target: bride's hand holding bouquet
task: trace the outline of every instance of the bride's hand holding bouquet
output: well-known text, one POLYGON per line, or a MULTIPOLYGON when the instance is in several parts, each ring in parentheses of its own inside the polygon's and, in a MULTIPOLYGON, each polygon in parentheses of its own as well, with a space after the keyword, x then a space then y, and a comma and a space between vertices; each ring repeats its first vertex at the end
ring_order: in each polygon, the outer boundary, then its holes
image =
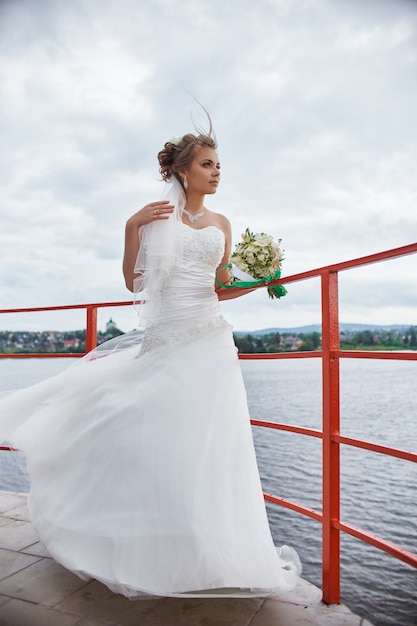
MULTIPOLYGON (((234 271, 229 285, 224 284, 217 280, 217 283, 222 287, 228 289, 238 288, 249 289, 259 285, 266 285, 281 277, 281 263, 283 259, 283 255, 280 247, 281 240, 274 241, 273 237, 265 233, 252 233, 248 227, 242 235, 242 241, 237 244, 231 256, 231 263, 221 269, 228 269, 234 271)), ((267 290, 270 298, 279 298, 286 295, 287 291, 283 285, 268 286, 267 290)))

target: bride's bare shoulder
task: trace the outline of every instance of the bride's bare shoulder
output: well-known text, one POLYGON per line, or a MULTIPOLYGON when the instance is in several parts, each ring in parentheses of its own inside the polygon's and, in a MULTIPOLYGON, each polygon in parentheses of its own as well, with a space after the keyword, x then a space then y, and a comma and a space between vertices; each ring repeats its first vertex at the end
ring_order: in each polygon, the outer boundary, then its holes
POLYGON ((231 228, 231 225, 229 219, 224 215, 220 213, 211 212, 211 216, 213 224, 217 226, 222 230, 226 232, 230 232, 231 228))

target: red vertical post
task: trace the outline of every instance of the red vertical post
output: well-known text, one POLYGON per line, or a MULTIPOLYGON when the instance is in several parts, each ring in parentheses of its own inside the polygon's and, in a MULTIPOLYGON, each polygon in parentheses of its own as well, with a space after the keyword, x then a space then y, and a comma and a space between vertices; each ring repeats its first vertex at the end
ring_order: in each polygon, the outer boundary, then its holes
POLYGON ((87 353, 93 349, 97 346, 97 307, 93 306, 87 306, 86 311, 86 351, 87 353))
POLYGON ((323 409, 323 449, 322 453, 323 471, 323 485, 322 573, 322 589, 324 602, 331 604, 340 602, 340 531, 334 527, 334 521, 340 521, 340 445, 334 441, 334 435, 339 434, 340 426, 340 383, 339 360, 340 343, 339 336, 338 291, 338 272, 325 271, 321 276, 322 293, 322 387, 323 409))

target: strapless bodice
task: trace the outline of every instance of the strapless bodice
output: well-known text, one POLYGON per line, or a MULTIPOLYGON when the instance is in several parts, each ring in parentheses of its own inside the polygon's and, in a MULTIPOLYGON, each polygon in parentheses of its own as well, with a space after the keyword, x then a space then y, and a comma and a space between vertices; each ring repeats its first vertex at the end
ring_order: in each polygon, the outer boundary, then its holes
POLYGON ((195 265, 202 272, 204 271, 214 278, 214 274, 223 256, 225 243, 224 234, 220 229, 215 226, 210 226, 199 229, 192 228, 181 222, 180 234, 183 245, 183 259, 185 264, 189 266, 195 265))
POLYGON ((172 270, 168 285, 161 296, 161 304, 158 319, 152 320, 145 331, 140 354, 162 346, 183 344, 212 329, 228 326, 221 313, 218 298, 215 292, 215 272, 223 257, 225 241, 223 232, 215 226, 195 229, 181 223, 178 231, 182 244, 181 260, 172 270))

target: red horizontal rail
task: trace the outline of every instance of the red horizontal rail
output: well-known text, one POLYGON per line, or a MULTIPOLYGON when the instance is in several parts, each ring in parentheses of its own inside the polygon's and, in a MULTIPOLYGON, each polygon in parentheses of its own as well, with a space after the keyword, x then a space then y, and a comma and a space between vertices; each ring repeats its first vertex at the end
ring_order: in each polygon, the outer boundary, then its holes
POLYGON ((115 302, 95 303, 82 304, 66 305, 39 307, 26 308, 4 309, 0 309, 0 314, 5 313, 14 313, 37 312, 56 311, 63 310, 84 309, 84 311, 87 307, 98 308, 104 308, 124 306, 128 306, 133 304, 133 301, 119 301, 115 302))
POLYGON ((251 425, 263 427, 296 433, 314 437, 322 439, 322 432, 317 430, 308 428, 285 424, 266 421, 254 419, 251 419, 251 425))
POLYGON ((368 350, 360 351, 356 350, 352 351, 342 350, 338 352, 338 356, 345 358, 362 358, 366 359, 399 360, 417 360, 417 352, 381 351, 374 351, 368 350))
POLYGON ((386 540, 383 540, 372 534, 361 530, 351 525, 342 522, 334 521, 334 527, 383 551, 399 559, 416 568, 417 568, 417 555, 414 554, 386 540))
POLYGON ((369 442, 335 434, 333 437, 333 442, 340 443, 378 453, 397 458, 417 463, 417 454, 412 452, 387 446, 370 442, 369 442))
MULTIPOLYGON (((340 357, 345 358, 377 359, 394 360, 417 360, 417 352, 401 352, 371 351, 347 351, 343 350, 338 353, 340 357)), ((268 360, 291 359, 318 358, 322 358, 322 352, 318 350, 316 351, 288 352, 276 353, 239 353, 238 356, 240 360, 268 360)), ((85 352, 69 353, 16 353, 0 354, 0 357, 11 358, 80 358, 85 356, 85 352)))
MULTIPOLYGON (((382 360, 417 360, 417 351, 404 351, 354 350, 350 351, 346 350, 338 350, 333 352, 333 356, 337 356, 341 358, 381 359, 382 360)), ((322 358, 323 354, 321 350, 315 350, 313 351, 287 352, 271 353, 239 353, 238 356, 240 360, 266 360, 312 358, 322 358)))
POLYGON ((79 358, 83 357, 87 353, 61 353, 57 352, 55 353, 52 352, 48 353, 6 353, 0 354, 0 358, 10 358, 14 359, 33 358, 39 358, 43 359, 54 358, 79 358))
POLYGON ((309 517, 317 521, 322 522, 322 514, 315 510, 298 504, 281 497, 278 497, 264 492, 264 499, 270 502, 294 511, 309 517))
POLYGON ((239 353, 238 355, 239 359, 244 360, 269 360, 282 359, 305 358, 313 358, 322 356, 322 352, 318 350, 316 351, 285 352, 275 353, 239 353))

